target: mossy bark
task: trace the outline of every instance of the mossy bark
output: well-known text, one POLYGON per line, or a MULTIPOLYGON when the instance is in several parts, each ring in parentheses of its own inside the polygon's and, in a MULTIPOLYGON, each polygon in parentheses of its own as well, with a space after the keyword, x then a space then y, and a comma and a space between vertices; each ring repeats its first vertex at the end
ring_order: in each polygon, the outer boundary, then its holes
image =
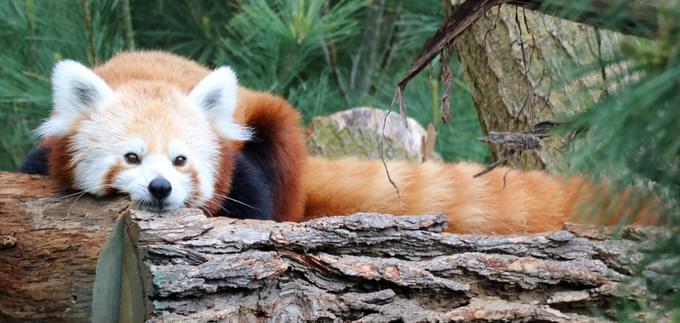
POLYGON ((433 129, 426 131, 415 119, 407 118, 408 127, 398 114, 389 114, 386 110, 364 107, 359 107, 342 111, 327 116, 322 116, 314 118, 307 131, 307 141, 308 151, 311 155, 322 156, 329 158, 337 158, 351 156, 369 159, 377 159, 382 158, 416 161, 433 160, 440 160, 441 158, 434 150, 433 142, 435 134, 433 129), (381 142, 383 149, 381 153, 381 142))
MULTIPOLYGON (((620 41, 626 36, 509 5, 494 7, 458 38, 454 44, 464 68, 466 78, 469 83, 483 131, 487 134, 491 131, 522 131, 542 121, 564 121, 590 105, 611 90, 612 69, 603 67, 603 63, 617 53, 620 41)), ((541 149, 523 152, 507 161, 511 166, 529 169, 546 169, 550 171, 563 171, 566 167, 563 156, 566 138, 553 137, 546 140, 541 149)), ((490 149, 495 160, 502 158, 503 147, 491 145, 490 149)))

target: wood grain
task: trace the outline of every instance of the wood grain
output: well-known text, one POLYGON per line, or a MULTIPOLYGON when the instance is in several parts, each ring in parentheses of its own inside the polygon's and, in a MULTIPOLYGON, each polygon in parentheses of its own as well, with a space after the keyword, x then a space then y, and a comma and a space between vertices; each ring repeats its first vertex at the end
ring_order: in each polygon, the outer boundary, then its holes
POLYGON ((94 280, 97 255, 116 218, 127 202, 114 198, 97 201, 87 196, 62 197, 68 194, 53 186, 52 182, 43 177, 9 173, 0 173, 0 241, 13 240, 13 243, 0 247, 0 322, 39 321, 66 322, 87 322, 89 317, 92 285, 94 280))

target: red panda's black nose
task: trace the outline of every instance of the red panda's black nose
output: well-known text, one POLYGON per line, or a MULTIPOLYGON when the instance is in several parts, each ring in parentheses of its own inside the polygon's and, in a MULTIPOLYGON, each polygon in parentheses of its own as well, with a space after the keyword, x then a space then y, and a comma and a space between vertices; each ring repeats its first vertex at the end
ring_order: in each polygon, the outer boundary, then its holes
POLYGON ((170 182, 164 178, 159 176, 152 180, 148 185, 148 189, 152 196, 159 200, 162 200, 166 198, 170 195, 172 188, 170 182))

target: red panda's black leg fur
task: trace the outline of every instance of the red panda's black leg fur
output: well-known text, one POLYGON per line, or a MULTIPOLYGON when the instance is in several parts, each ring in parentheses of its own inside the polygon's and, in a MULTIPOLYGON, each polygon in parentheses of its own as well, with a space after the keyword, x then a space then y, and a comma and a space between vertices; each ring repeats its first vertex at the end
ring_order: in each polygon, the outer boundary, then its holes
POLYGON ((49 175, 49 170, 48 158, 51 150, 51 146, 47 145, 41 145, 31 150, 22 163, 18 170, 21 173, 44 175, 49 175))
POLYGON ((230 197, 222 201, 222 206, 216 215, 227 216, 237 218, 244 218, 264 220, 274 220, 274 197, 273 195, 275 188, 274 178, 275 176, 271 158, 269 157, 270 149, 267 144, 261 144, 256 141, 247 142, 242 150, 236 157, 236 164, 232 176, 231 189, 228 195, 230 197))

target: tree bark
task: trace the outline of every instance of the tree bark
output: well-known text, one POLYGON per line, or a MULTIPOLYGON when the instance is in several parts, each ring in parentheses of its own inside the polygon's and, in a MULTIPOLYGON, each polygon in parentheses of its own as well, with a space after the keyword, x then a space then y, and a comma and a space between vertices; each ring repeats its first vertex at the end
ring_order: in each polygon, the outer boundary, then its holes
MULTIPOLYGON (((618 45, 625 36, 613 32, 598 30, 591 26, 572 22, 510 5, 491 8, 454 42, 464 69, 466 78, 470 86, 482 128, 485 133, 501 131, 522 132, 541 122, 562 120, 581 111, 613 88, 613 69, 605 69, 603 62, 613 57, 618 51, 618 45), (589 67, 589 72, 583 76, 570 78, 568 73, 589 67)), ((567 168, 562 157, 567 138, 552 137, 544 140, 540 149, 524 151, 509 159, 508 164, 515 167, 534 169, 545 169, 558 172, 567 168)), ((489 145, 493 156, 496 161, 505 157, 503 145, 489 145)), ((529 4, 537 1, 523 1, 529 4)))
POLYGON ((637 260, 641 258, 638 248, 647 243, 633 237, 640 234, 640 229, 630 228, 621 240, 610 240, 606 233, 572 226, 563 231, 523 236, 491 236, 442 234, 447 219, 442 215, 408 216, 399 217, 375 214, 357 214, 352 216, 323 218, 305 223, 280 223, 205 217, 200 211, 187 209, 161 215, 130 210, 125 218, 125 227, 134 249, 124 257, 134 257, 139 269, 125 285, 143 286, 143 297, 131 302, 144 303, 148 322, 283 321, 356 321, 360 322, 417 321, 506 321, 591 322, 605 319, 592 314, 592 306, 599 307, 607 315, 609 303, 618 300, 638 297, 647 291, 640 285, 625 285, 637 260))
MULTIPOLYGON (((432 37, 425 42, 422 52, 414 59, 405 75, 398 83, 397 96, 401 93, 412 78, 421 71, 438 55, 482 16, 486 14, 491 8, 507 4, 538 11, 547 14, 560 17, 570 21, 583 23, 596 27, 602 27, 612 30, 632 35, 653 38, 678 28, 674 18, 674 13, 677 9, 674 2, 664 0, 642 1, 612 0, 572 1, 536 0, 447 0, 444 4, 448 18, 432 37), (449 4, 457 9, 453 11, 449 4)), ((400 111, 403 116, 405 112, 402 104, 400 111)))
POLYGON ((0 173, 0 322, 44 321, 59 322, 82 322, 89 321, 96 262, 99 251, 120 211, 128 203, 115 198, 96 201, 90 197, 73 195, 69 197, 62 197, 67 194, 52 186, 52 182, 42 177, 8 173, 0 173))
MULTIPOLYGON (((669 8, 673 5, 673 1, 661 0, 646 0, 642 1, 620 0, 599 0, 581 1, 565 0, 561 1, 549 0, 508 0, 503 2, 566 19, 631 35, 653 38, 658 35, 658 31, 662 24, 660 20, 669 8), (603 16, 610 17, 610 19, 602 19, 603 16)), ((662 27, 671 27, 667 25, 662 27)))
MULTIPOLYGON (((120 313, 114 321, 128 322, 284 321, 460 321, 537 320, 557 322, 601 320, 590 311, 594 306, 608 316, 611 303, 626 299, 655 299, 635 277, 644 251, 654 245, 658 229, 629 227, 615 240, 608 232, 568 225, 563 231, 517 236, 456 235, 444 233, 446 218, 442 215, 404 216, 369 214, 324 218, 304 223, 285 223, 205 217, 200 210, 186 209, 160 214, 129 209, 124 198, 101 199, 66 197, 45 178, 0 172, 0 322, 81 322, 111 318, 89 311, 95 298, 96 313, 120 313), (105 302, 102 284, 119 287, 115 301, 105 302), (122 259, 112 263, 106 258, 117 252, 105 252, 111 244, 121 249, 122 259), (127 243, 110 244, 120 230, 127 243), (99 288, 92 293, 96 269, 99 288), (122 274, 106 276, 117 267, 122 274), (114 222, 119 215, 124 215, 118 227, 114 222), (101 249, 108 235, 107 248, 101 249)), ((659 276, 653 263, 644 270, 652 277, 659 276)))

